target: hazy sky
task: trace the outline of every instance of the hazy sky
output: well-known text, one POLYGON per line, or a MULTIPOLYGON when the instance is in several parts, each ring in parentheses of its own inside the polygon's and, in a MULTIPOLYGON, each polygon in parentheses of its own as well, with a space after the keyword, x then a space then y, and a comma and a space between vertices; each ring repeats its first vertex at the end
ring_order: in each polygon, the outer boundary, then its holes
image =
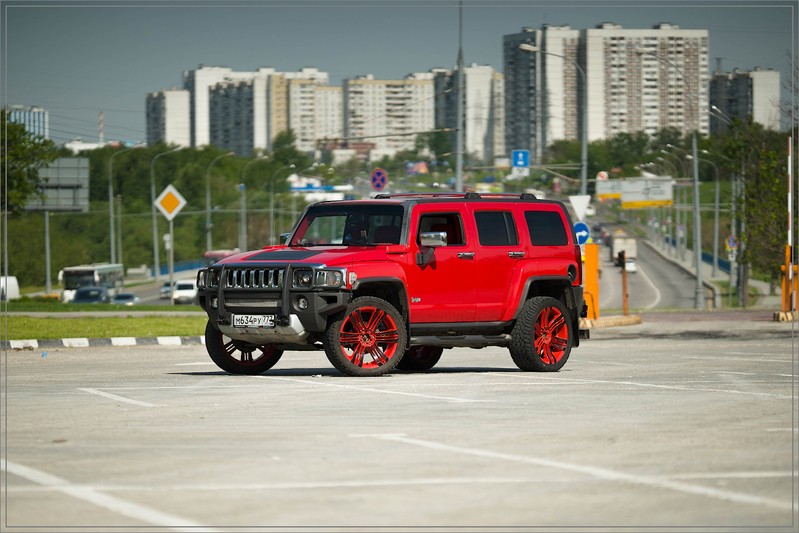
MULTIPOLYGON (((351 76, 372 74, 379 79, 400 79, 409 73, 456 65, 458 47, 459 15, 458 0, 343 0, 117 1, 77 0, 22 1, 2 0, 2 105, 37 105, 50 110, 50 135, 57 143, 79 137, 90 143, 98 140, 98 114, 104 112, 105 140, 145 141, 145 101, 147 93, 182 86, 182 72, 200 66, 226 66, 238 71, 253 71, 262 66, 289 72, 312 66, 329 73, 333 85, 351 76)), ((715 70, 717 57, 723 58, 722 70, 764 68, 781 70, 783 83, 789 79, 791 58, 797 54, 797 20, 799 0, 752 1, 682 0, 669 1, 463 0, 463 47, 465 64, 490 65, 502 72, 502 35, 519 32, 523 26, 538 28, 543 24, 564 25, 583 30, 607 21, 629 28, 648 28, 665 21, 686 29, 708 29, 710 37, 710 70, 715 70)))

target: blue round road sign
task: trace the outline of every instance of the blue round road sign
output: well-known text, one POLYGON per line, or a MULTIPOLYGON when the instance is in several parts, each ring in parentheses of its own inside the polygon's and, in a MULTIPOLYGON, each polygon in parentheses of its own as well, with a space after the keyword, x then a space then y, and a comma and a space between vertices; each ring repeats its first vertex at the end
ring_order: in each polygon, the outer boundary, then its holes
POLYGON ((590 228, 585 222, 579 221, 574 224, 574 228, 575 234, 577 238, 577 243, 581 245, 587 242, 590 235, 590 228))
POLYGON ((385 188, 388 182, 388 178, 387 174, 385 170, 381 168, 375 168, 372 172, 370 177, 372 186, 374 190, 379 191, 385 188))

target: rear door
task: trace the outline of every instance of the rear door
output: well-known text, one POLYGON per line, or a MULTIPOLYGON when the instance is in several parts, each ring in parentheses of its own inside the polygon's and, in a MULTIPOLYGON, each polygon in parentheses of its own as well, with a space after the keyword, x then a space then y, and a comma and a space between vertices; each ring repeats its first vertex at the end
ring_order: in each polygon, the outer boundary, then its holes
POLYGON ((525 250, 520 241, 518 223, 514 216, 513 204, 493 203, 479 204, 474 202, 470 207, 470 214, 475 227, 478 242, 475 251, 476 320, 482 322, 498 321, 502 319, 509 305, 508 296, 512 290, 510 286, 514 269, 519 261, 525 257, 525 250))

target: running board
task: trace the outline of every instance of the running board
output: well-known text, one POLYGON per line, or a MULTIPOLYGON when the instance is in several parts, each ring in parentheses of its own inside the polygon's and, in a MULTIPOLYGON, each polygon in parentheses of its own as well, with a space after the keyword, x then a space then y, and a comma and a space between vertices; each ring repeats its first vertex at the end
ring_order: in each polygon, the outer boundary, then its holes
POLYGON ((507 346, 511 339, 511 335, 506 334, 500 335, 471 335, 425 336, 416 336, 410 338, 410 346, 434 346, 447 348, 462 347, 481 348, 491 346, 507 346))

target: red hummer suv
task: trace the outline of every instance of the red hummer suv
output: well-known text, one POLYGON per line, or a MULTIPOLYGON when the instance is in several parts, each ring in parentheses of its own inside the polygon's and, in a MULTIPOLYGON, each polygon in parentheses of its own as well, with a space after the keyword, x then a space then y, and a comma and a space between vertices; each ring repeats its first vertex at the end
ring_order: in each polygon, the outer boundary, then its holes
POLYGON ((588 337, 588 331, 579 329, 579 318, 584 315, 581 254, 567 210, 561 202, 536 199, 533 195, 388 194, 365 200, 321 202, 308 206, 282 245, 232 255, 198 272, 199 303, 209 316, 205 336, 208 354, 221 369, 236 374, 259 374, 271 368, 286 350, 323 349, 333 366, 349 376, 376 376, 395 369, 428 370, 438 362, 444 348, 506 346, 515 364, 524 371, 558 371, 566 362, 572 348, 588 337))

